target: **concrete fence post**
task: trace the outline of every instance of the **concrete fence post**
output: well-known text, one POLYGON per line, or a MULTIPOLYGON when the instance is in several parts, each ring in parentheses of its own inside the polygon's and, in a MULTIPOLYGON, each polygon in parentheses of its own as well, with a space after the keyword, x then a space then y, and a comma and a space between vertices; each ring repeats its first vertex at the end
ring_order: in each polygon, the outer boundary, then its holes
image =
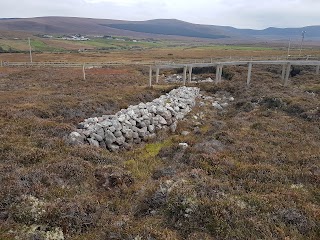
POLYGON ((158 67, 156 70, 156 81, 157 85, 159 81, 159 74, 160 70, 158 67))
POLYGON ((85 65, 85 62, 83 65, 83 80, 86 80, 85 65))
POLYGON ((284 84, 286 87, 288 84, 289 78, 291 70, 291 64, 289 63, 288 62, 287 67, 286 74, 284 84))
POLYGON ((191 66, 189 66, 189 81, 187 82, 191 83, 192 79, 192 75, 193 67, 191 66))
POLYGON ((151 66, 150 65, 149 74, 149 87, 153 86, 152 85, 152 73, 153 71, 151 66))
POLYGON ((223 66, 223 65, 220 66, 219 77, 219 82, 223 81, 222 80, 223 66))
POLYGON ((216 85, 219 81, 219 75, 220 69, 220 65, 217 65, 216 68, 216 76, 215 83, 216 85))
POLYGON ((2 59, 0 63, 1 65, 0 66, 3 67, 3 63, 2 59))
POLYGON ((319 75, 320 69, 320 65, 317 65, 316 68, 316 75, 319 75))
POLYGON ((247 83, 247 86, 251 85, 250 84, 251 79, 252 67, 252 62, 249 62, 248 67, 247 83))
POLYGON ((187 71, 187 67, 186 65, 183 69, 183 84, 185 87, 186 83, 186 77, 187 71))

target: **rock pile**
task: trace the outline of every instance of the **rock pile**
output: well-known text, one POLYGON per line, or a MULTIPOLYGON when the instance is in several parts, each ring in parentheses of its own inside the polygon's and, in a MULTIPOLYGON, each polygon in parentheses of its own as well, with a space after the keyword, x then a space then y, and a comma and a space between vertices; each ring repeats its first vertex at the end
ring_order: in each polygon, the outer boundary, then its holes
POLYGON ((91 145, 108 149, 111 151, 116 151, 120 148, 128 148, 134 143, 138 144, 142 141, 154 138, 156 135, 156 131, 160 129, 169 129, 174 133, 176 129, 178 120, 183 119, 186 114, 189 113, 196 102, 196 97, 199 95, 200 89, 193 87, 181 87, 171 91, 167 94, 159 97, 150 102, 128 107, 127 109, 123 109, 114 115, 103 115, 102 117, 90 118, 86 119, 78 125, 78 129, 69 135, 69 141, 74 144, 83 144, 87 143, 91 145))

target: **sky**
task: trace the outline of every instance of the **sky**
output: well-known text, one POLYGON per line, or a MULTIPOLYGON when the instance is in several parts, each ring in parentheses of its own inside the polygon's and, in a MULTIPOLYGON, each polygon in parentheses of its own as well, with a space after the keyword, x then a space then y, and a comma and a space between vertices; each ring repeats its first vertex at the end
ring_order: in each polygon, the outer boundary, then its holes
POLYGON ((300 27, 314 25, 320 25, 320 0, 0 0, 0 18, 18 18, 48 16, 65 16, 110 19, 133 20, 168 19, 177 19, 193 23, 213 25, 231 26, 241 28, 263 29, 269 27, 300 27))

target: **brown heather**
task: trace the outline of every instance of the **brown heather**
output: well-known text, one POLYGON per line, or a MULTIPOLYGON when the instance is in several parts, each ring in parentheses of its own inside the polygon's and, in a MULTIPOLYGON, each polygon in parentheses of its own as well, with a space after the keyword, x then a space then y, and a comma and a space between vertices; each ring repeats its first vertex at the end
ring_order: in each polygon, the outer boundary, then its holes
MULTIPOLYGON (((165 93, 175 86, 163 84, 151 88, 146 87, 148 73, 144 69, 132 67, 118 67, 87 70, 87 80, 83 82, 80 69, 21 68, 0 68, 0 239, 14 239, 24 226, 38 225, 50 228, 60 227, 66 239, 78 240, 89 239, 320 239, 320 76, 316 76, 313 68, 302 68, 300 73, 290 79, 290 86, 284 87, 280 81, 280 67, 254 67, 251 88, 245 87, 246 67, 231 67, 225 69, 230 79, 217 86, 210 83, 197 84, 208 96, 228 92, 236 99, 223 111, 217 112, 212 106, 196 107, 178 126, 176 134, 162 132, 155 141, 135 146, 132 150, 116 153, 88 146, 69 146, 64 138, 85 118, 114 113, 130 105, 149 101, 165 93), (32 196, 38 199, 44 211, 35 215, 23 201, 22 196, 32 196), (205 115, 196 131, 193 116, 201 112, 205 115), (187 142, 190 147, 183 151, 177 147, 180 142, 187 142), (180 131, 190 131, 188 136, 179 135, 180 131), (221 146, 218 150, 214 150, 217 141, 221 146)), ((200 75, 214 78, 215 74, 204 72, 200 75)), ((40 239, 33 235, 23 239, 40 239)), ((74 55, 70 54, 69 59, 75 59, 74 55)), ((250 54, 245 51, 239 55, 250 54)), ((125 59, 125 52, 120 56, 125 59)))

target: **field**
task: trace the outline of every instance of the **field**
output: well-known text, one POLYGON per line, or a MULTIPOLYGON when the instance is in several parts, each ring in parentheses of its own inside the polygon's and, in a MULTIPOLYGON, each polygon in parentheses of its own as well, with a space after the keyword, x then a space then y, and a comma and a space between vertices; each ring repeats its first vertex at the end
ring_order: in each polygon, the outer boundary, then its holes
MULTIPOLYGON (((132 38, 124 37, 103 38, 91 37, 89 41, 74 41, 61 39, 61 36, 55 36, 52 38, 44 38, 36 35, 32 36, 26 33, 14 33, 0 32, 0 34, 7 37, 0 37, 0 58, 4 61, 14 61, 14 59, 19 59, 19 61, 29 61, 29 52, 28 37, 30 37, 32 50, 35 57, 34 61, 56 61, 60 60, 75 61, 113 61, 124 58, 130 61, 155 59, 166 60, 197 59, 223 57, 257 57, 286 56, 288 48, 287 43, 278 42, 270 43, 265 42, 252 44, 214 44, 209 42, 198 40, 187 40, 183 41, 179 40, 137 39, 132 38), (15 53, 11 58, 10 53, 15 53)), ((320 55, 320 48, 309 43, 303 49, 302 56, 311 55, 320 55)), ((300 51, 300 44, 295 42, 291 44, 290 55, 299 55, 300 51)))
MULTIPOLYGON (((87 81, 82 80, 82 69, 44 68, 0 68, 0 239, 63 239, 81 240, 86 239, 275 239, 320 239, 320 76, 315 74, 315 69, 310 67, 299 68, 300 73, 290 78, 289 87, 282 86, 280 77, 281 67, 267 66, 253 66, 252 86, 245 87, 247 67, 224 67, 223 83, 216 85, 212 83, 191 84, 201 88, 203 95, 211 97, 233 96, 234 100, 224 111, 217 111, 209 100, 201 100, 187 118, 179 123, 176 133, 160 132, 155 140, 139 145, 135 145, 131 150, 115 153, 89 146, 70 146, 65 138, 85 118, 117 113, 120 109, 142 102, 148 102, 178 86, 164 83, 164 76, 160 76, 160 85, 148 89, 148 68, 127 65, 87 70, 87 81), (184 142, 190 146, 186 149, 179 148, 178 144, 184 142), (189 131, 189 135, 182 135, 182 131, 189 131)), ((40 52, 34 54, 34 61, 71 61, 82 62, 121 61, 129 63, 135 61, 194 59, 216 57, 285 56, 286 50, 273 47, 241 46, 169 47, 157 46, 150 49, 144 44, 144 50, 127 50, 104 52, 71 52, 63 51, 56 53, 40 52)), ((2 61, 28 61, 28 53, 2 53, 0 57, 2 61)), ((202 69, 196 78, 215 78, 215 69, 202 69)), ((66 48, 67 42, 55 42, 55 48, 66 48)), ((304 53, 315 55, 320 53, 317 49, 308 49, 304 53)), ((45 43, 33 42, 38 48, 47 49, 45 43)), ((102 47, 101 42, 96 41, 89 45, 102 47)), ((165 71, 166 77, 175 72, 165 71)))

